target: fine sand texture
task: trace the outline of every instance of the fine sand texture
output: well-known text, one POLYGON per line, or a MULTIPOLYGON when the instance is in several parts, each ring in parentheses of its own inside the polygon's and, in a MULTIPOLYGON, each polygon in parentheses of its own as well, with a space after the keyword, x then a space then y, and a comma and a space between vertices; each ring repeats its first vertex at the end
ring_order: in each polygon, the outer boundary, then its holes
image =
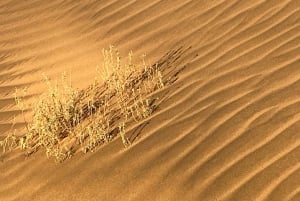
POLYGON ((7 201, 181 201, 300 201, 300 0, 89 0, 85 1, 67 0, 32 0, 28 1, 14 0, 0 0, 0 141, 10 133, 13 124, 18 136, 25 132, 25 121, 30 121, 31 111, 40 95, 46 89, 41 74, 45 73, 52 79, 58 79, 62 72, 71 72, 74 87, 85 90, 94 78, 96 69, 102 66, 103 59, 102 50, 112 44, 120 50, 120 55, 126 56, 131 49, 137 58, 146 53, 146 62, 151 64, 160 63, 174 73, 163 75, 175 81, 160 91, 164 94, 154 114, 126 133, 132 143, 128 148, 124 147, 119 137, 87 154, 79 152, 69 159, 59 163, 47 158, 42 149, 27 157, 20 149, 0 153, 0 201, 7 201), (27 90, 23 97, 28 105, 24 120, 21 110, 15 106, 14 94, 15 88, 27 90))

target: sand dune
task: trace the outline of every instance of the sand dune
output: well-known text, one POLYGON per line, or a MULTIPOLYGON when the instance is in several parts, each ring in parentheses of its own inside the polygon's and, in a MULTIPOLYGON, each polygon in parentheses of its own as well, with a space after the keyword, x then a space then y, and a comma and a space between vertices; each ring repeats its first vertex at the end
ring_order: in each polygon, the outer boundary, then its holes
MULTIPOLYGON (((16 116, 16 127, 19 135, 23 133, 24 123, 21 112, 14 104, 14 89, 28 87, 26 101, 32 108, 39 94, 45 89, 41 75, 44 71, 53 79, 58 78, 64 70, 71 72, 74 85, 83 90, 95 76, 95 70, 102 62, 102 49, 112 44, 119 48, 122 55, 126 55, 131 49, 137 56, 147 53, 147 61, 153 64, 159 60, 171 70, 184 69, 178 75, 178 80, 164 89, 166 95, 149 121, 129 133, 131 139, 135 138, 130 149, 124 149, 121 140, 117 139, 106 145, 99 147, 95 153, 77 154, 59 165, 46 158, 44 153, 40 151, 28 157, 17 150, 0 155, 0 200, 6 201, 19 200, 25 201, 100 200, 146 200, 164 201, 168 200, 235 201, 300 201, 300 0, 254 0, 250 1, 228 0, 201 1, 193 0, 154 0, 133 1, 118 0, 64 1, 60 0, 50 1, 34 0, 30 1, 2 0, 0 4, 0 139, 7 135, 16 116), (176 55, 169 57, 163 55, 177 51, 176 55)), ((24 116, 30 119, 30 112, 24 116)))

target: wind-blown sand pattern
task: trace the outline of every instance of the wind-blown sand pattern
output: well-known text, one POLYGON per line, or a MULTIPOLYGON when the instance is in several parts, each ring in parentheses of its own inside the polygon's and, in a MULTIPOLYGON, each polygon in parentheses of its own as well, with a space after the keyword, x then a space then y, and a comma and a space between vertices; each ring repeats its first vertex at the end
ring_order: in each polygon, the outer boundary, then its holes
POLYGON ((0 140, 8 134, 16 114, 16 127, 21 134, 24 127, 24 121, 14 103, 14 89, 28 87, 26 101, 34 106, 35 100, 44 89, 41 73, 45 72, 52 78, 58 78, 63 71, 71 71, 74 85, 80 88, 87 87, 94 76, 97 65, 101 65, 101 50, 112 44, 119 48, 123 56, 132 50, 136 56, 147 52, 147 62, 154 63, 160 60, 173 69, 183 69, 178 75, 177 81, 164 89, 167 95, 149 121, 131 135, 136 138, 130 148, 124 149, 121 141, 117 139, 106 145, 98 148, 94 153, 78 154, 59 165, 46 158, 44 153, 40 151, 28 157, 18 150, 0 155, 0 201, 24 201, 103 200, 208 201, 300 201, 300 15, 300 0, 244 0, 215 0, 211 1, 191 0, 148 0, 138 1, 130 0, 50 1, 34 0, 30 1, 0 0, 0 140), (176 55, 172 57, 163 56, 176 51, 176 55))

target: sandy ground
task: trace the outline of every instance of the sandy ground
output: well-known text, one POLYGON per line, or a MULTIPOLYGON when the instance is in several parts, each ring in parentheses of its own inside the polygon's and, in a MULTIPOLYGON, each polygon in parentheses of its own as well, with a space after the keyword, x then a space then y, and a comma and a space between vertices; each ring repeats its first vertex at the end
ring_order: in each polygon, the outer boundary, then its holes
POLYGON ((95 68, 102 63, 102 49, 113 43, 125 55, 132 49, 136 56, 147 52, 147 61, 153 64, 169 52, 180 49, 175 59, 165 57, 167 64, 173 68, 184 68, 176 82, 167 88, 168 96, 162 103, 129 149, 124 149, 120 140, 116 140, 88 154, 78 154, 59 165, 46 158, 42 151, 26 158, 18 150, 0 155, 0 201, 61 201, 65 200, 84 201, 113 200, 120 201, 195 201, 300 201, 300 17, 300 0, 210 0, 97 0, 82 1, 62 0, 47 1, 37 0, 26 1, 12 0, 0 0, 0 137, 7 135, 13 121, 13 117, 17 116, 16 128, 24 129, 24 122, 20 116, 20 110, 14 106, 13 89, 28 87, 26 100, 34 106, 34 100, 44 89, 41 75, 44 71, 52 78, 58 78, 63 71, 71 71, 75 87, 85 88, 95 76, 95 68))

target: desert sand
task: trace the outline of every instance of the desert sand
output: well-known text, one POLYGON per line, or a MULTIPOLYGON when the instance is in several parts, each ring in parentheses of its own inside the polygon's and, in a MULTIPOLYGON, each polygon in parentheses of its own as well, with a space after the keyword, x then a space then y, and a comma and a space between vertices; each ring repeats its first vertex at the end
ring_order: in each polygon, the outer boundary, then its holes
MULTIPOLYGON (((97 201, 101 200, 134 201, 300 201, 300 6, 300 0, 213 0, 209 1, 199 0, 93 0, 83 1, 67 0, 41 1, 0 0, 0 136, 2 140, 8 133, 16 116, 15 128, 20 136, 24 131, 25 123, 13 101, 15 88, 28 88, 25 99, 32 109, 36 99, 45 89, 41 74, 46 72, 52 80, 58 78, 63 71, 71 72, 74 85, 81 90, 87 87, 95 75, 95 69, 103 63, 102 50, 112 44, 124 55, 131 51, 138 56, 147 54, 147 62, 154 64, 160 60, 171 69, 181 69, 176 81, 164 89, 166 93, 158 108, 144 125, 128 133, 134 141, 126 150, 118 138, 98 148, 92 153, 79 153, 61 163, 56 163, 40 151, 27 157, 19 149, 0 154, 0 201, 97 201)), ((29 111, 26 117, 30 122, 29 111)))

